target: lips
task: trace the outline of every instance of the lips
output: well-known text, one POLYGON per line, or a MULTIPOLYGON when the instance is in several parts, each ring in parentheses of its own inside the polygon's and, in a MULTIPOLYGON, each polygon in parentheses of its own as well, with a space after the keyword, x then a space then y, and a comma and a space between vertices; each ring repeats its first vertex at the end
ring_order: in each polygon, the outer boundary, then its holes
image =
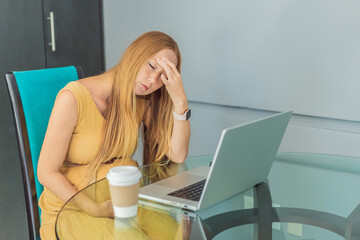
POLYGON ((140 84, 145 88, 143 89, 148 90, 148 87, 145 85, 141 83, 140 84))

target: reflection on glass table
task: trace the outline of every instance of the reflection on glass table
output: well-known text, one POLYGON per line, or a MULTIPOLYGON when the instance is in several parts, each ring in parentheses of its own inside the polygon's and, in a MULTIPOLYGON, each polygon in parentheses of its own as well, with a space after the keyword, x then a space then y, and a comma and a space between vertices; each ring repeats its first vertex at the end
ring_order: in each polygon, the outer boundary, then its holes
MULTIPOLYGON (((95 203, 101 203, 111 199, 109 190, 108 179, 102 179, 79 192, 63 206, 57 217, 56 226, 56 234, 58 239, 201 239, 201 232, 200 221, 195 213, 183 211, 181 208, 167 206, 150 201, 139 199, 138 209, 138 213, 136 217, 125 219, 97 218, 89 215, 77 207, 75 203, 79 198, 87 197, 92 199, 95 203)), ((197 157, 187 161, 187 164, 164 163, 160 163, 143 166, 139 168, 143 176, 140 181, 140 185, 144 186, 175 175, 191 168, 203 165, 208 165, 212 157, 197 157)))
MULTIPOLYGON (((105 178, 89 186, 78 193, 66 203, 58 215, 56 226, 56 231, 58 239, 204 239, 213 237, 217 239, 278 239, 282 240, 305 239, 347 240, 359 238, 360 193, 357 189, 360 184, 360 159, 346 157, 326 155, 293 153, 279 153, 273 165, 269 177, 269 181, 245 192, 202 211, 194 213, 177 208, 140 199, 138 206, 138 215, 133 218, 124 220, 107 218, 93 218, 74 205, 74 199, 84 194, 99 203, 110 199, 108 182, 105 178)), ((199 166, 209 165, 212 156, 189 157, 184 164, 155 164, 139 167, 142 173, 141 186, 147 185, 199 166)))

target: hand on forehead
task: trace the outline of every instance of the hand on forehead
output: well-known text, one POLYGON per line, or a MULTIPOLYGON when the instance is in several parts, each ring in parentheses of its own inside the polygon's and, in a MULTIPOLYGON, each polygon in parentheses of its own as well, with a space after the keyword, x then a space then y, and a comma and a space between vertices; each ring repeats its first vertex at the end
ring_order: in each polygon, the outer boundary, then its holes
POLYGON ((173 50, 167 49, 163 49, 154 56, 153 57, 152 59, 155 61, 159 58, 162 59, 165 57, 166 58, 170 61, 176 66, 177 64, 177 57, 173 50))

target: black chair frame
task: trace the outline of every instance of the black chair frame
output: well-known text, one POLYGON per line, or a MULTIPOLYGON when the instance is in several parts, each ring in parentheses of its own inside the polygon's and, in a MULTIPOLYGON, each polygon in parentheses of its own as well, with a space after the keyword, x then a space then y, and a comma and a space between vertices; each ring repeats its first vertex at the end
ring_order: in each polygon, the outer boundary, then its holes
MULTIPOLYGON (((19 92, 17 83, 14 74, 10 72, 5 74, 5 79, 10 99, 13 114, 16 133, 18 144, 22 177, 25 197, 29 235, 30 239, 39 239, 40 220, 38 207, 38 203, 35 184, 35 177, 33 168, 31 155, 29 142, 25 118, 21 98, 19 92)), ((84 76, 83 72, 80 66, 76 66, 77 73, 79 79, 83 78, 84 76)))

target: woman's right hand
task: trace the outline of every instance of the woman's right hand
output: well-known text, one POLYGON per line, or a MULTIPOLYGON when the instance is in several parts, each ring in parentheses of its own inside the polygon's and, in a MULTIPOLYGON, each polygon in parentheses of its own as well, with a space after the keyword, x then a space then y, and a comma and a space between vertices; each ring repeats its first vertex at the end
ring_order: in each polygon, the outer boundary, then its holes
POLYGON ((111 200, 106 200, 108 201, 105 201, 99 204, 100 212, 101 210, 100 215, 102 215, 102 217, 113 218, 114 218, 114 211, 113 207, 112 202, 111 200))
POLYGON ((93 200, 86 195, 82 193, 80 193, 72 200, 76 206, 85 212, 89 215, 94 217, 113 218, 114 218, 113 206, 111 200, 107 200, 103 202, 99 203, 94 202, 93 200))
POLYGON ((113 207, 111 200, 108 200, 101 203, 96 203, 94 207, 87 210, 87 213, 92 216, 95 217, 114 218, 114 214, 113 207))

